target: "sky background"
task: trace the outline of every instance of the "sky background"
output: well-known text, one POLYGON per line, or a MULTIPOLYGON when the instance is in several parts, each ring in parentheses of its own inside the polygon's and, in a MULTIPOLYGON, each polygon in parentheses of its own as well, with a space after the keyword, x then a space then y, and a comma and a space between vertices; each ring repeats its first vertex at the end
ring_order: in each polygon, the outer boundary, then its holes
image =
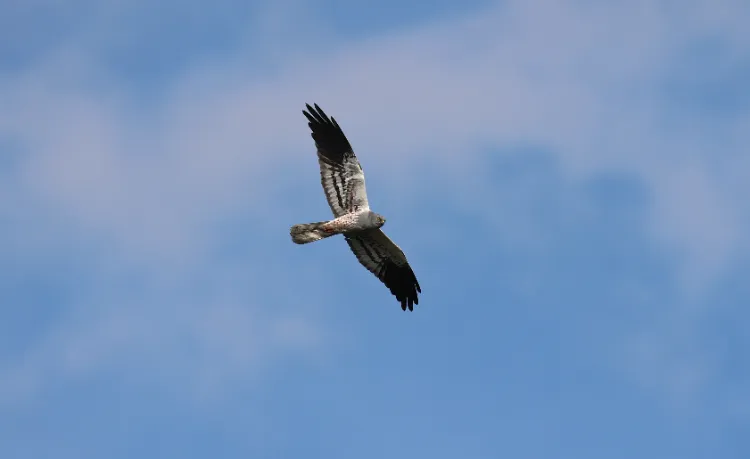
POLYGON ((0 443, 0 458, 26 458, 496 458, 750 458, 750 282, 750 3, 743 0, 594 2, 590 1, 271 1, 0 0, 0 443), (383 230, 405 250, 424 291, 414 312, 404 312, 385 287, 358 264, 341 237, 297 247, 288 238, 289 225, 329 218, 313 146, 302 110, 306 102, 319 104, 339 121, 364 165, 371 205, 389 220, 383 230))

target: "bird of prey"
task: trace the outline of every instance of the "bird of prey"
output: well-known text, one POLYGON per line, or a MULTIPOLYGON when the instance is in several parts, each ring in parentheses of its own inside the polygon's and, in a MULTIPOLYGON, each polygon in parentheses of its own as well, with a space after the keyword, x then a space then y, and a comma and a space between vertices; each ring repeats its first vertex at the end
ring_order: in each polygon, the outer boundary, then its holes
POLYGON ((306 244, 341 233, 360 263, 381 280, 401 304, 401 309, 413 311, 413 305, 418 303, 418 295, 421 291, 418 281, 402 250, 381 231, 386 219, 369 209, 363 170, 348 140, 334 118, 329 118, 317 104, 312 107, 306 103, 307 110, 303 110, 316 146, 323 190, 335 218, 329 221, 293 225, 290 230, 292 241, 298 244, 306 244))

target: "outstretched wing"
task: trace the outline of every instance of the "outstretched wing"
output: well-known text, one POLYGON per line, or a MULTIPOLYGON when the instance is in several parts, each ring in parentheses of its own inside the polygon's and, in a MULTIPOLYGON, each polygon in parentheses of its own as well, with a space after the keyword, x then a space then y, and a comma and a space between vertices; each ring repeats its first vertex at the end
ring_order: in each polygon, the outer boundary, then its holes
POLYGON ((307 110, 303 112, 309 122, 312 137, 316 144, 321 176, 321 182, 328 202, 335 217, 341 216, 353 212, 369 208, 366 192, 364 174, 349 142, 334 118, 329 118, 316 103, 313 107, 306 103, 307 110))
POLYGON ((392 293, 401 304, 402 310, 413 310, 413 305, 418 303, 418 295, 421 291, 418 281, 402 250, 394 243, 379 229, 373 229, 345 236, 347 242, 361 264, 378 277, 392 293))

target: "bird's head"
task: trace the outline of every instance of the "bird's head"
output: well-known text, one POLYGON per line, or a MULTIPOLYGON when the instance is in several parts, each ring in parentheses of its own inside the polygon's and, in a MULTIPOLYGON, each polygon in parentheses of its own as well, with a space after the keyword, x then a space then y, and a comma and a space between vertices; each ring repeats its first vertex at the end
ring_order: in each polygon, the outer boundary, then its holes
POLYGON ((382 227, 385 224, 386 220, 382 215, 375 213, 373 213, 374 220, 378 227, 382 227))

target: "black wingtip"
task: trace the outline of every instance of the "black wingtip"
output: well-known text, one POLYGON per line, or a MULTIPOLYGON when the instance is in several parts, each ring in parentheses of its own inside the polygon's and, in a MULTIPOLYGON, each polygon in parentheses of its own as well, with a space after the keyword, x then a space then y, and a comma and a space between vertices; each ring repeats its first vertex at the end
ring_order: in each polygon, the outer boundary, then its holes
POLYGON ((306 109, 307 110, 303 110, 303 114, 309 119, 322 124, 326 124, 330 123, 330 119, 317 103, 313 103, 313 107, 309 103, 305 103, 306 109))
MULTIPOLYGON (((306 110, 302 110, 303 115, 307 118, 311 126, 312 126, 312 124, 320 122, 318 113, 317 112, 308 102, 304 105, 306 106, 306 110)), ((316 106, 317 108, 317 103, 316 106)))
POLYGON ((334 118, 328 116, 320 107, 317 103, 310 104, 306 103, 306 110, 303 110, 303 115, 307 118, 312 137, 321 154, 330 161, 337 163, 341 163, 346 155, 353 153, 351 145, 338 124, 334 118))
POLYGON ((419 304, 418 293, 421 293, 421 289, 417 281, 415 274, 408 264, 399 266, 391 262, 384 265, 378 277, 386 284, 399 303, 403 311, 413 311, 414 306, 419 304))

